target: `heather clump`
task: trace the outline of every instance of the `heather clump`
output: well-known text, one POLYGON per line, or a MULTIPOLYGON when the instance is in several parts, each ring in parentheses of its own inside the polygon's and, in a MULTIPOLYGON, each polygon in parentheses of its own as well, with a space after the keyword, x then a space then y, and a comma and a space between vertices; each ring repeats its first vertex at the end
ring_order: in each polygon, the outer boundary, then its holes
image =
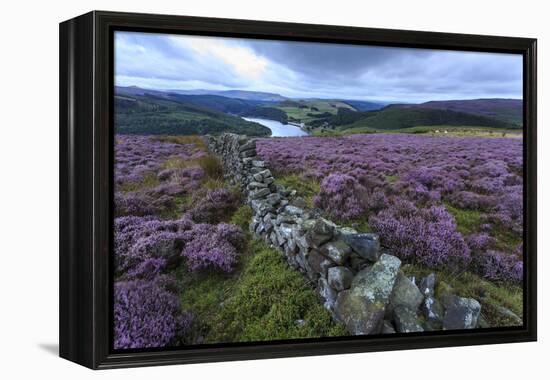
POLYGON ((430 268, 449 268, 453 270, 458 270, 466 268, 470 260, 470 251, 461 234, 457 232, 455 220, 443 206, 432 206, 428 208, 417 208, 412 202, 404 200, 395 200, 391 206, 369 219, 370 226, 379 233, 382 241, 388 246, 392 248, 397 255, 430 268))
POLYGON ((451 194, 448 198, 450 203, 457 207, 468 209, 486 210, 490 210, 494 209, 498 202, 498 198, 490 195, 479 194, 471 191, 459 191, 451 194))
POLYGON ((488 250, 481 255, 478 260, 479 262, 479 269, 484 277, 490 280, 498 281, 521 282, 523 278, 523 260, 517 254, 510 254, 493 250, 488 250))
POLYGON ((325 211, 329 216, 341 219, 354 219, 358 217, 365 211, 365 207, 359 198, 364 190, 364 189, 353 176, 340 173, 332 173, 323 179, 320 185, 320 192, 314 199, 315 206, 325 211))
POLYGON ((481 253, 495 246, 496 242, 495 238, 484 232, 479 233, 475 233, 467 236, 466 235, 465 240, 467 244, 473 253, 481 253))
POLYGON ((134 271, 146 260, 152 258, 162 258, 166 260, 166 265, 176 265, 179 261, 179 254, 183 248, 184 240, 182 237, 183 233, 193 227, 193 222, 188 218, 184 218, 177 220, 163 220, 152 217, 148 217, 128 216, 115 219, 114 227, 115 231, 114 236, 114 249, 116 269, 118 273, 123 274, 134 271))
POLYGON ((237 259, 239 250, 244 244, 244 234, 239 226, 228 224, 195 224, 188 216, 178 220, 163 220, 150 217, 123 217, 115 219, 115 259, 117 272, 124 277, 131 277, 152 278, 155 274, 163 272, 164 269, 177 266, 183 257, 188 268, 193 271, 209 268, 219 269, 229 273, 237 259))
POLYGON ((131 215, 138 216, 155 215, 159 210, 154 206, 155 199, 143 193, 133 192, 126 193, 116 192, 115 195, 115 215, 120 216, 129 216, 131 215))
POLYGON ((114 349, 162 347, 175 344, 184 339, 189 332, 192 324, 192 315, 188 313, 182 313, 178 297, 163 286, 163 281, 130 280, 132 281, 117 281, 114 285, 114 349))
POLYGON ((194 225, 193 228, 185 232, 182 236, 185 242, 181 255, 186 259, 187 266, 190 271, 194 271, 211 268, 218 269, 227 272, 232 272, 238 256, 238 250, 243 248, 245 240, 245 235, 240 227, 234 225, 221 223, 217 225, 201 224, 194 225))
POLYGON ((194 221, 202 223, 213 223, 227 219, 238 207, 239 203, 239 198, 236 193, 225 188, 216 188, 212 189, 205 189, 207 191, 197 192, 192 202, 193 205, 189 212, 194 221))

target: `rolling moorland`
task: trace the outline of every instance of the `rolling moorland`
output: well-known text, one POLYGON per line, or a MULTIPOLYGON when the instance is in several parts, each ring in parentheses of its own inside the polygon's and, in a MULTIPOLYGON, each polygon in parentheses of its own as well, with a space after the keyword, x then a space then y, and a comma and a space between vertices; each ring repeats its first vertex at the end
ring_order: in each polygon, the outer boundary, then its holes
POLYGON ((480 132, 481 136, 486 132, 520 134, 522 123, 522 100, 504 99, 486 99, 446 101, 435 101, 418 104, 395 104, 385 105, 381 103, 349 100, 307 99, 286 99, 276 94, 247 92, 243 93, 238 91, 207 93, 203 90, 197 90, 198 94, 187 94, 141 89, 137 87, 117 87, 115 99, 117 110, 115 124, 118 133, 133 134, 162 134, 183 135, 231 132, 253 136, 267 136, 271 133, 267 128, 256 123, 245 121, 241 117, 255 117, 279 121, 284 124, 288 122, 305 123, 304 129, 314 135, 334 135, 356 133, 394 132, 415 133, 431 133, 435 131, 454 130, 480 132))
POLYGON ((270 130, 266 127, 232 115, 254 107, 254 106, 244 102, 227 98, 207 95, 190 96, 178 95, 167 97, 146 94, 148 95, 115 95, 115 106, 117 110, 115 116, 115 126, 117 133, 142 135, 153 134, 176 135, 215 134, 226 132, 231 132, 253 136, 270 136, 270 130))
POLYGON ((402 270, 408 276, 420 279, 433 272, 438 280, 436 295, 451 292, 478 300, 481 305, 479 328, 520 325, 523 311, 522 210, 522 139, 502 138, 502 134, 521 133, 521 109, 514 100, 511 106, 501 107, 500 100, 433 102, 417 105, 381 105, 375 110, 366 110, 350 100, 267 99, 265 94, 246 93, 247 99, 205 93, 182 94, 118 88, 116 93, 115 210, 115 348, 137 348, 209 343, 253 341, 347 335, 343 326, 331 319, 308 280, 285 263, 280 253, 248 231, 252 211, 237 189, 226 180, 219 159, 210 152, 200 134, 230 132, 258 137, 258 153, 272 172, 276 191, 294 192, 298 206, 358 231, 379 233, 382 246, 398 256, 404 263, 402 270), (313 137, 269 138, 269 129, 239 117, 247 115, 305 123, 313 137), (431 136, 437 131, 494 131, 496 138, 431 136))

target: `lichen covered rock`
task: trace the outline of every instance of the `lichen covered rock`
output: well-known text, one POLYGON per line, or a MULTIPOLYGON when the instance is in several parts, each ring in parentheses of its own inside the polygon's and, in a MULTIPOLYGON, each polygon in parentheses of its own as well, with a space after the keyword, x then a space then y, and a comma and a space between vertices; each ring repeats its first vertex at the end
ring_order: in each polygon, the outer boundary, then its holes
POLYGON ((478 320, 481 310, 481 305, 476 299, 460 297, 453 295, 448 295, 443 297, 442 302, 445 309, 445 314, 443 320, 443 330, 464 329, 472 329, 477 327, 478 320))
POLYGON ((381 329, 386 307, 389 301, 400 266, 401 262, 397 257, 385 254, 372 267, 357 273, 352 282, 350 289, 339 293, 336 304, 335 311, 337 318, 345 324, 349 332, 355 335, 363 335, 380 333, 381 329))

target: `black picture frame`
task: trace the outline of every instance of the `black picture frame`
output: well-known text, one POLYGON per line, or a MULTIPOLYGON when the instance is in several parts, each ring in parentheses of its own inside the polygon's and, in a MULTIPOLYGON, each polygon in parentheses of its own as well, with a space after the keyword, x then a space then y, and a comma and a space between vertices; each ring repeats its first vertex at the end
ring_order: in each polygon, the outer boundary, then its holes
POLYGON ((316 355, 535 341, 537 336, 536 209, 536 124, 537 120, 536 39, 394 30, 196 17, 93 11, 60 24, 60 308, 60 356, 93 369, 316 355), (113 352, 111 341, 111 324, 112 286, 111 279, 113 135, 112 127, 113 109, 113 34, 115 30, 147 31, 169 33, 324 42, 508 53, 523 54, 524 154, 524 321, 523 327, 428 333, 395 334, 391 336, 355 337, 291 341, 273 341, 261 343, 196 346, 181 349, 113 352))

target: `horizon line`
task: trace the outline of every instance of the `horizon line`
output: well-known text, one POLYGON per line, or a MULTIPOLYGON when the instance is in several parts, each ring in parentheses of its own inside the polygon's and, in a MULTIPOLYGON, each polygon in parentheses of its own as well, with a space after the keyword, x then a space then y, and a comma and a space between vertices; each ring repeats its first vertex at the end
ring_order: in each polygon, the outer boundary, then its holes
MULTIPOLYGON (((375 103, 384 103, 385 105, 408 104, 419 104, 437 101, 439 102, 450 101, 486 100, 512 100, 523 101, 523 98, 497 97, 486 97, 464 98, 442 99, 433 99, 421 102, 401 101, 376 100, 365 98, 358 99, 356 98, 343 98, 303 97, 291 97, 268 91, 235 89, 219 90, 199 88, 187 89, 168 89, 144 87, 143 86, 133 85, 124 86, 115 84, 114 88, 139 88, 137 89, 156 91, 166 93, 172 93, 178 95, 183 95, 196 96, 202 94, 179 94, 174 91, 194 91, 217 92, 223 92, 236 91, 267 94, 279 96, 291 100, 309 100, 307 99, 324 100, 361 101, 375 103)), ((212 94, 212 95, 224 97, 223 95, 212 94)))

